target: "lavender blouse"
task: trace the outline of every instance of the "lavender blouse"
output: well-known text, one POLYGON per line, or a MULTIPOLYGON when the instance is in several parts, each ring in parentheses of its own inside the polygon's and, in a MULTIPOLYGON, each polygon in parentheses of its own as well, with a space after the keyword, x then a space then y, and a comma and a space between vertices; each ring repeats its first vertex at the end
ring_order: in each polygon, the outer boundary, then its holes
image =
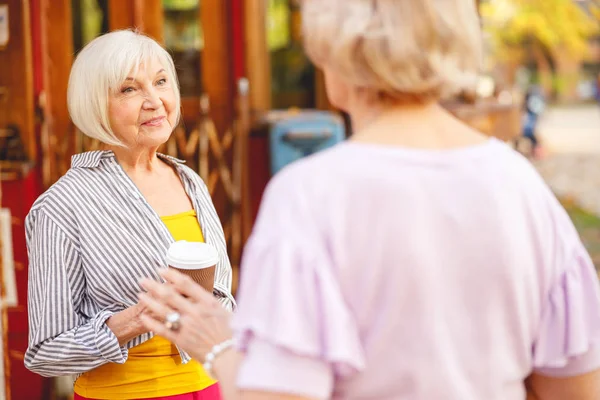
POLYGON ((246 353, 238 378, 239 388, 293 394, 317 399, 514 400, 526 398, 523 380, 534 371, 553 376, 577 375, 600 368, 600 294, 597 273, 567 214, 529 163, 502 143, 492 139, 485 144, 457 150, 437 151, 394 148, 348 142, 291 165, 273 179, 265 194, 259 217, 244 254, 238 311, 233 322, 241 350, 246 353))

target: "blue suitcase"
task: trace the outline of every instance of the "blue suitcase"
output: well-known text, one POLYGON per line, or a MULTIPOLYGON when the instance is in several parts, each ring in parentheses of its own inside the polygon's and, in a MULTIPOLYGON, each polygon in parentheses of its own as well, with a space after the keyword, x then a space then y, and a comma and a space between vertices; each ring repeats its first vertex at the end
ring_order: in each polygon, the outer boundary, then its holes
POLYGON ((269 132, 271 169, 272 176, 289 164, 299 159, 335 145, 345 140, 345 129, 344 122, 340 115, 332 112, 311 110, 302 110, 300 111, 292 111, 276 112, 272 114, 270 131, 269 132))

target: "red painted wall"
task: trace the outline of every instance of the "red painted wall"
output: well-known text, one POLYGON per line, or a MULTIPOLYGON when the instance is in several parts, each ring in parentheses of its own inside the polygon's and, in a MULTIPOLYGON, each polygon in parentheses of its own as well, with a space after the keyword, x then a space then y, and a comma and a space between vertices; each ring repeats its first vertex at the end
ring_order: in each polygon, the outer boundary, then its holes
MULTIPOLYGON (((25 239, 24 220, 35 199, 42 193, 41 177, 39 168, 35 168, 20 179, 2 182, 2 207, 10 208, 13 219, 12 232, 15 267, 15 276, 17 284, 18 306, 8 310, 8 354, 10 362, 8 385, 10 399, 16 400, 25 399, 44 399, 49 398, 50 380, 29 372, 24 366, 22 357, 27 347, 28 334, 27 307, 27 253, 25 239)), ((34 76, 34 92, 36 100, 43 89, 42 54, 40 16, 40 0, 29 0, 32 47, 32 56, 34 76)), ((40 132, 39 125, 35 125, 38 136, 40 132)))
POLYGON ((48 398, 49 394, 50 380, 28 371, 24 366, 22 357, 27 347, 28 334, 27 311, 27 253, 26 249, 24 220, 31 206, 40 193, 41 186, 36 173, 33 171, 21 179, 13 181, 2 181, 2 206, 10 209, 13 220, 12 236, 15 266, 15 276, 17 284, 18 307, 8 309, 8 345, 10 365, 10 376, 9 380, 10 398, 14 400, 27 399, 35 400, 48 398))

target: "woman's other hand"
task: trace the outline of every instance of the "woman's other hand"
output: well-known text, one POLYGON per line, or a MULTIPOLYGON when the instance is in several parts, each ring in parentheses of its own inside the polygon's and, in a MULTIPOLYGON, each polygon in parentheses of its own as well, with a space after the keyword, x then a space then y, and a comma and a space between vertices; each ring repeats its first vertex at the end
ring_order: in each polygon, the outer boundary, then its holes
POLYGON ((140 317, 142 322, 147 329, 167 339, 182 349, 199 362, 204 362, 206 354, 210 352, 213 346, 231 338, 232 334, 230 323, 231 314, 224 309, 213 296, 186 276, 171 269, 161 271, 162 277, 167 281, 165 285, 152 280, 145 279, 140 282, 142 287, 148 292, 139 294, 140 305, 148 309, 140 317), (169 329, 165 324, 168 315, 175 312, 180 315, 178 330, 169 329))
POLYGON ((114 333, 118 340, 120 347, 136 337, 149 331, 142 322, 141 316, 147 312, 146 307, 141 304, 137 304, 115 314, 106 320, 106 324, 110 330, 114 333))

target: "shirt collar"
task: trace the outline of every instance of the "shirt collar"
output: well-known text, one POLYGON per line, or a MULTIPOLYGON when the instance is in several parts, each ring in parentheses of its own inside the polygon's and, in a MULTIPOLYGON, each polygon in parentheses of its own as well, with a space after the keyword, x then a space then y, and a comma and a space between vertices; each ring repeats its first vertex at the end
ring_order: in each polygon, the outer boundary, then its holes
MULTIPOLYGON (((114 158, 114 153, 110 150, 99 151, 91 151, 73 155, 71 161, 71 168, 94 168, 98 167, 103 159, 114 158)), ((168 155, 157 153, 158 157, 169 164, 175 166, 181 164, 185 164, 185 161, 168 155)))

